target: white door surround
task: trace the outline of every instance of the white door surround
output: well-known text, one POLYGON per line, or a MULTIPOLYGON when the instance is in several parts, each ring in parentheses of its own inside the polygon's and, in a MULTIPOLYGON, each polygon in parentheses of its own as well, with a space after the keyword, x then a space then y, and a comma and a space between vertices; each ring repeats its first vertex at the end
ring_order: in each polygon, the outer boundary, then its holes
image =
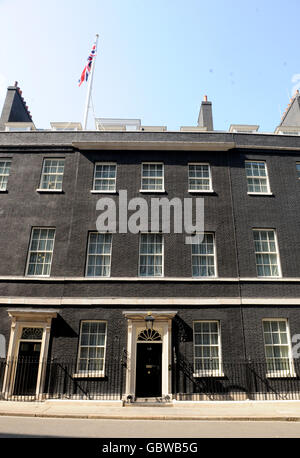
POLYGON ((14 388, 18 354, 21 337, 23 328, 42 328, 42 336, 39 341, 41 346, 36 388, 35 396, 41 396, 43 392, 46 365, 42 363, 47 359, 52 318, 57 316, 57 310, 43 309, 9 309, 7 311, 12 321, 10 337, 7 355, 7 362, 3 385, 3 394, 5 399, 12 395, 14 388))
MULTIPOLYGON (((125 401, 129 395, 134 400, 136 397, 136 372, 137 340, 140 333, 142 331, 146 328, 145 318, 149 313, 149 310, 143 311, 123 311, 124 316, 127 318, 128 327, 127 336, 127 360, 126 387, 124 399, 125 401)), ((153 329, 157 331, 161 336, 162 350, 162 398, 168 397, 172 398, 171 360, 172 356, 172 350, 171 346, 172 340, 172 319, 177 313, 177 311, 163 311, 158 310, 150 312, 154 318, 153 329)))

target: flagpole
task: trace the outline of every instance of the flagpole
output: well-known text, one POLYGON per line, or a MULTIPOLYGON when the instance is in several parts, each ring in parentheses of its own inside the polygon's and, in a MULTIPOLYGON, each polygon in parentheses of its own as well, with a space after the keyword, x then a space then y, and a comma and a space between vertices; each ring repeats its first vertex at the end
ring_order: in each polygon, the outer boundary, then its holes
POLYGON ((96 34, 96 39, 95 44, 96 42, 95 52, 96 50, 95 55, 92 61, 91 71, 89 77, 88 86, 87 90, 86 103, 84 115, 83 126, 83 130, 86 130, 88 117, 88 113, 90 104, 91 93, 93 77, 94 70, 97 53, 97 45, 99 36, 100 35, 96 34))

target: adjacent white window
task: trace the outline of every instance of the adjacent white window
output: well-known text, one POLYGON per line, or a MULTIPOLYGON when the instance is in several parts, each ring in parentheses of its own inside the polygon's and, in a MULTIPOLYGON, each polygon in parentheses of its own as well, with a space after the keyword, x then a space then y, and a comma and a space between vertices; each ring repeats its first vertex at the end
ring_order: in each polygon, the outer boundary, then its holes
POLYGON ((189 175, 188 177, 189 181, 188 186, 189 191, 212 191, 212 186, 211 173, 209 164, 202 164, 198 163, 192 164, 192 163, 188 165, 189 175))
POLYGON ((292 359, 290 338, 287 319, 273 319, 271 320, 263 320, 263 328, 265 351, 267 366, 267 376, 293 376, 294 374, 293 359, 292 359))
POLYGON ((164 191, 164 167, 163 163, 150 163, 142 163, 142 170, 141 191, 164 191))
POLYGON ((281 275, 278 248, 275 231, 272 229, 254 229, 253 232, 255 248, 256 259, 257 275, 260 277, 277 277, 281 275))
POLYGON ((103 321, 82 321, 81 324, 79 343, 77 367, 77 373, 84 375, 104 375, 105 352, 106 348, 106 342, 107 324, 103 321))
POLYGON ((207 233, 203 234, 195 234, 193 242, 191 245, 192 255, 192 277, 205 277, 216 276, 216 271, 215 238, 213 233, 207 233), (197 241, 198 238, 199 244, 197 241))
POLYGON ((97 277, 106 277, 110 276, 111 261, 112 239, 112 234, 104 233, 93 232, 89 234, 87 257, 86 270, 86 276, 97 277))
POLYGON ((60 158, 47 158, 49 159, 44 159, 42 172, 41 176, 40 189, 43 190, 62 190, 62 186, 64 170, 64 159, 60 158))
POLYGON ((298 178, 300 179, 300 163, 296 163, 296 169, 298 178))
POLYGON ((10 172, 11 164, 11 160, 9 159, 5 159, 1 158, 0 161, 0 191, 6 191, 7 189, 7 185, 8 179, 10 172))
POLYGON ((194 376, 200 376, 204 377, 209 376, 218 376, 222 375, 221 362, 221 348, 220 327, 220 323, 217 321, 196 321, 193 323, 194 339, 194 376))
POLYGON ((93 190, 103 192, 116 192, 116 169, 117 167, 115 163, 95 163, 94 179, 93 190))
POLYGON ((139 271, 139 276, 163 276, 163 236, 160 234, 141 234, 140 239, 139 271))
POLYGON ((247 179, 248 193, 254 193, 261 194, 270 193, 270 189, 267 170, 266 163, 263 161, 246 161, 245 164, 246 175, 247 179))
POLYGON ((31 276, 49 276, 50 274, 53 253, 55 234, 55 228, 33 228, 32 230, 29 251, 27 264, 26 275, 31 276))

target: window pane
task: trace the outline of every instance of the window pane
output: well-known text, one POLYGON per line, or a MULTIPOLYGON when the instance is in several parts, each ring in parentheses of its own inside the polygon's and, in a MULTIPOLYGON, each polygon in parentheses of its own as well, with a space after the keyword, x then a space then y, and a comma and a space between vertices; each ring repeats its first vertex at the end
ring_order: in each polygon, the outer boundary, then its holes
POLYGON ((280 371, 282 370, 291 371, 289 356, 290 352, 288 341, 287 330, 287 322, 282 320, 278 321, 274 320, 263 321, 264 338, 265 348, 265 352, 267 363, 268 371, 270 372, 278 370, 280 371))
POLYGON ((102 371, 104 367, 104 359, 106 340, 106 322, 89 321, 91 322, 82 322, 79 343, 80 341, 79 347, 77 369, 78 372, 87 371, 102 371))
POLYGON ((253 230, 254 244, 256 256, 257 276, 279 276, 279 259, 275 239, 275 230, 253 230))
POLYGON ((105 191, 110 191, 114 192, 116 189, 116 164, 106 164, 95 164, 94 185, 94 190, 105 191))
POLYGON ((219 322, 211 322, 205 321, 203 322, 194 322, 194 345, 195 367, 195 371, 207 371, 202 374, 203 376, 216 375, 220 372, 220 363, 219 340, 219 322))
POLYGON ((8 179, 10 172, 11 165, 11 161, 6 159, 0 161, 0 190, 2 191, 6 191, 7 187, 8 179))
POLYGON ((264 193, 269 192, 269 187, 267 175, 266 163, 262 162, 246 161, 245 164, 245 168, 248 188, 248 192, 264 193))
POLYGON ((201 235, 195 235, 193 242, 191 246, 192 252, 192 276, 216 276, 215 267, 215 257, 214 238, 214 234, 207 233, 203 235, 203 238, 201 242, 201 235), (198 244, 197 238, 200 240, 198 244))
POLYGON ((210 172, 210 168, 208 164, 189 164, 189 182, 188 186, 189 190, 210 190, 212 186, 211 185, 210 172))
POLYGON ((143 163, 145 164, 142 164, 142 177, 141 184, 142 190, 163 190, 163 164, 157 163, 147 164, 143 163))
POLYGON ((162 276, 163 256, 163 239, 161 234, 141 234, 140 239, 140 246, 139 269, 139 276, 162 276))
POLYGON ((27 275, 47 276, 50 275, 50 270, 51 266, 54 244, 55 229, 38 228, 34 228, 32 232, 30 246, 28 256, 28 262, 27 275))
POLYGON ((41 189, 56 190, 62 190, 62 184, 64 169, 64 159, 45 159, 43 165, 40 187, 41 189))
POLYGON ((112 234, 89 233, 89 237, 87 259, 86 276, 109 276, 110 274, 111 257, 112 241, 112 234))

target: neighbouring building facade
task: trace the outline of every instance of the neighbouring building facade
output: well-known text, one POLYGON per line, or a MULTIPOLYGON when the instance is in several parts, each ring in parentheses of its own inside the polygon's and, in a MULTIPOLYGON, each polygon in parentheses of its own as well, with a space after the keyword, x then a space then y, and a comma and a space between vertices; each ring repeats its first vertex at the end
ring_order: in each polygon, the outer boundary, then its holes
POLYGON ((0 385, 3 399, 36 398, 122 399, 126 401, 155 398, 160 401, 215 399, 300 398, 300 368, 297 351, 300 329, 300 96, 295 94, 275 133, 258 133, 258 126, 231 125, 228 132, 214 130, 211 102, 202 101, 197 127, 181 127, 179 132, 168 131, 165 127, 141 126, 139 120, 97 119, 95 131, 82 131, 80 123, 52 123, 49 130, 36 129, 19 88, 16 84, 8 89, 0 121, 0 329, 2 348, 0 368, 0 385), (127 200, 140 197, 150 204, 152 198, 204 199, 204 234, 199 243, 186 244, 184 233, 144 232, 132 233, 120 230, 119 220, 115 231, 98 232, 96 222, 100 212, 96 206, 100 198, 111 198, 118 209, 121 190, 127 190, 127 200))

